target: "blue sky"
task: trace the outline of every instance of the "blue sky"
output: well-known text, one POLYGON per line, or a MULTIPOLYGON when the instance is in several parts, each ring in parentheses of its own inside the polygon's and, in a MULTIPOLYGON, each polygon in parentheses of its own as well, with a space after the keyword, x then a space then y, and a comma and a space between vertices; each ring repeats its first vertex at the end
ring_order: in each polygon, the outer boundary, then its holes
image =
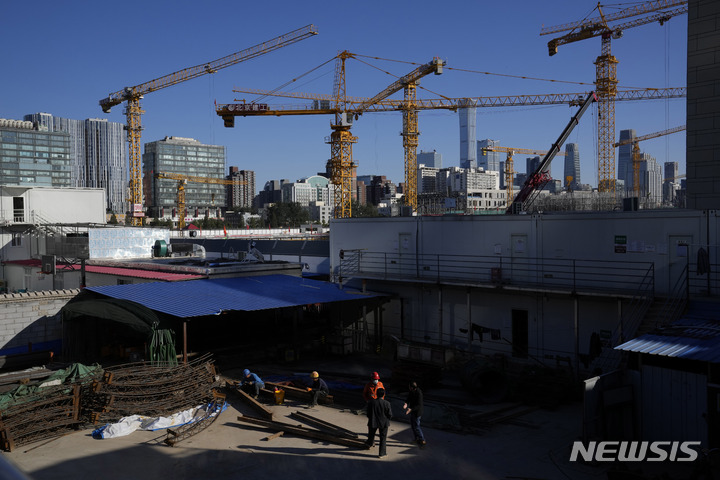
MULTIPOLYGON (((541 28, 597 16, 595 0, 507 0, 503 2, 458 1, 382 2, 279 1, 272 2, 131 0, 120 2, 79 1, 53 2, 43 0, 7 3, 0 18, 3 35, 0 118, 21 119, 25 114, 43 112, 72 119, 101 118, 125 124, 122 105, 105 115, 97 103, 113 92, 226 56, 312 23, 319 35, 207 75, 147 94, 143 101, 143 143, 171 136, 192 137, 204 143, 227 146, 227 164, 256 172, 258 190, 267 180, 285 178, 294 180, 322 172, 329 157, 330 116, 237 117, 235 129, 225 128, 213 105, 256 97, 232 92, 233 88, 273 89, 293 79, 303 77, 282 90, 326 94, 332 91, 334 61, 306 76, 301 76, 344 50, 385 60, 347 61, 347 95, 370 97, 418 65, 439 56, 448 63, 443 75, 423 78, 418 98, 463 97, 582 92, 592 90, 600 41, 599 37, 561 46, 557 55, 549 57, 546 44, 553 36, 540 36, 541 28)), ((655 23, 632 28, 612 44, 620 87, 639 88, 681 87, 686 86, 687 14, 660 25, 655 23)), ((562 106, 484 108, 477 111, 477 135, 516 148, 549 149, 576 109, 562 106)), ((404 176, 400 112, 364 114, 352 128, 358 139, 353 151, 359 175, 384 175, 398 183, 404 176)), ((685 99, 616 103, 616 131, 633 127, 640 136, 686 124, 685 99)), ((442 154, 444 166, 459 165, 459 123, 456 113, 438 110, 419 113, 419 150, 436 150, 442 154)), ((597 111, 589 109, 567 141, 580 144, 582 182, 597 185, 597 111)), ((681 174, 685 172, 685 132, 643 142, 640 148, 662 162, 679 161, 681 174)), ((561 178, 562 159, 554 160, 552 174, 561 178)), ((604 10, 609 13, 633 4, 609 4, 604 10)), ((270 98, 268 104, 287 104, 298 100, 270 98)), ((524 157, 516 158, 516 171, 525 171, 524 157)))

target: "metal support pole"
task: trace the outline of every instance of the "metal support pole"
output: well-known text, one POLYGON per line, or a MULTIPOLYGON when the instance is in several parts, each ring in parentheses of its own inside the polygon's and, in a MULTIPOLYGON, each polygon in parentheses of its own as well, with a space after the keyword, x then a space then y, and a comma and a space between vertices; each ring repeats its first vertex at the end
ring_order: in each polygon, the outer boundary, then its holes
POLYGON ((187 341, 187 322, 185 319, 183 322, 183 364, 187 365, 188 358, 187 341))

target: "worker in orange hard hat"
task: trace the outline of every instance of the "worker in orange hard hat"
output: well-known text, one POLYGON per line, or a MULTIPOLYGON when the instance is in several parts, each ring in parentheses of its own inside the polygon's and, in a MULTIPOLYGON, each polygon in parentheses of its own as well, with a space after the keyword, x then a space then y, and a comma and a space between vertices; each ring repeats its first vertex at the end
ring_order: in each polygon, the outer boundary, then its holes
POLYGON ((311 380, 311 385, 307 389, 310 394, 311 399, 308 408, 312 408, 318 405, 318 398, 326 398, 329 394, 329 389, 326 382, 320 378, 318 371, 313 371, 310 376, 311 380))

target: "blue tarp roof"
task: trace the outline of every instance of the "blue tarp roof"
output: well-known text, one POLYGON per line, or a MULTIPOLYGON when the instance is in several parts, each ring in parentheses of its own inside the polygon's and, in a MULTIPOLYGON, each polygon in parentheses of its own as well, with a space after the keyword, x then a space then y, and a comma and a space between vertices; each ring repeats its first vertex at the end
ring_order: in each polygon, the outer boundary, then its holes
POLYGON ((615 347, 615 349, 620 350, 655 355, 716 363, 720 363, 720 322, 717 304, 709 304, 691 309, 684 317, 668 326, 649 334, 646 334, 615 347))
POLYGON ((153 310, 183 318, 220 314, 224 311, 252 311, 303 305, 365 299, 379 296, 378 294, 339 289, 336 284, 287 275, 268 275, 262 276, 193 280, 182 282, 160 282, 91 287, 85 289, 113 298, 128 300, 141 304, 153 310))

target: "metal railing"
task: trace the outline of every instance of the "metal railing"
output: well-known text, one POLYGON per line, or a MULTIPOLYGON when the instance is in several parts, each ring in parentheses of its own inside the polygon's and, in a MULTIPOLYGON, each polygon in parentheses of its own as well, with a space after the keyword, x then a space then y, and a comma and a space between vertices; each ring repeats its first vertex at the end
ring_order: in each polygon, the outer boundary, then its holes
POLYGON ((500 287, 529 288, 577 293, 601 293, 633 296, 642 288, 652 294, 654 287, 654 264, 650 262, 621 262, 571 259, 556 259, 500 256, 474 256, 443 254, 404 254, 358 250, 343 251, 338 275, 345 280, 350 277, 408 280, 426 282, 489 285, 500 287))

